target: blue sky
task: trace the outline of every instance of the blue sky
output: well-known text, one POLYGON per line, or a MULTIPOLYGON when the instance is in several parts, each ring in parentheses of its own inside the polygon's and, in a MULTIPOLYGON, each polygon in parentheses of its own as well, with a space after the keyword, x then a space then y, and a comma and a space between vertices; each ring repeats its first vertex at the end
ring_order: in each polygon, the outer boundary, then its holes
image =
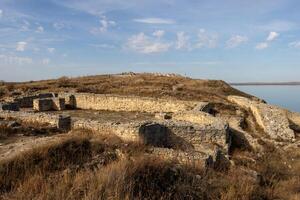
POLYGON ((50 0, 0 0, 0 80, 13 81, 33 80, 51 78, 63 76, 77 76, 107 73, 117 73, 126 71, 147 72, 178 73, 196 78, 215 79, 238 82, 249 81, 281 81, 300 80, 300 2, 295 0, 177 0, 50 0))

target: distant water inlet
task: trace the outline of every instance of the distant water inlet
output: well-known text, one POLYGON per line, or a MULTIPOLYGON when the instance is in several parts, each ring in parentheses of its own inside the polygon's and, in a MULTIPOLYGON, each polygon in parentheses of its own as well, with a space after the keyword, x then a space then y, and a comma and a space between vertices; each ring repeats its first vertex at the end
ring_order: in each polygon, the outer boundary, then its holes
POLYGON ((300 112, 300 85, 290 86, 292 85, 249 85, 245 86, 232 86, 242 91, 260 98, 265 100, 266 101, 270 104, 278 105, 278 106, 289 109, 289 110, 297 112, 300 112))

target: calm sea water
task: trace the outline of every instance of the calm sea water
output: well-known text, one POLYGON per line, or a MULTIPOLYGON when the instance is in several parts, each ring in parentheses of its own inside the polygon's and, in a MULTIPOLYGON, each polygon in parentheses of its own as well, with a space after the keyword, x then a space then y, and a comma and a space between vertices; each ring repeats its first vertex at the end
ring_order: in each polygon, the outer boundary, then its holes
POLYGON ((297 86, 232 86, 244 92, 248 93, 265 100, 266 101, 270 104, 272 104, 280 106, 288 109, 292 111, 300 112, 300 87, 299 85, 297 86))

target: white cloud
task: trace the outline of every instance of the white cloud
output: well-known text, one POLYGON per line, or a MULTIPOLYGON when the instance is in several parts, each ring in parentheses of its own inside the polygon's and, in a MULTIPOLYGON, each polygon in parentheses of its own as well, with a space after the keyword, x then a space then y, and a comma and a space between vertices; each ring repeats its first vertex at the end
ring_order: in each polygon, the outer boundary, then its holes
POLYGON ((23 23, 20 28, 21 31, 29 31, 30 29, 30 24, 27 20, 23 20, 23 23))
POLYGON ((215 48, 217 46, 218 42, 218 35, 214 33, 209 33, 204 29, 200 29, 198 35, 198 42, 196 44, 196 48, 205 48, 203 47, 210 48, 215 48))
POLYGON ((97 48, 107 49, 111 49, 115 48, 115 46, 110 44, 90 44, 90 46, 97 48))
POLYGON ((138 33, 140 34, 134 35, 128 39, 126 46, 128 48, 137 52, 147 54, 164 52, 168 51, 171 46, 171 44, 155 40, 155 39, 149 37, 143 33, 138 33))
POLYGON ((49 53, 54 53, 55 49, 56 48, 49 48, 47 49, 49 53))
POLYGON ((248 41, 248 37, 239 35, 234 35, 236 36, 232 36, 226 43, 227 48, 233 48, 237 47, 242 44, 247 42, 248 41))
POLYGON ((158 30, 154 32, 153 31, 153 36, 160 38, 164 36, 165 32, 164 30, 158 30))
POLYGON ((257 44, 255 48, 259 50, 262 50, 268 48, 269 44, 267 42, 264 42, 257 44))
POLYGON ((26 57, 20 57, 12 55, 0 55, 0 59, 1 63, 11 65, 17 65, 32 64, 33 62, 32 58, 26 57))
POLYGON ((3 16, 3 10, 0 9, 0 18, 4 17, 3 16))
POLYGON ((276 32, 272 32, 274 31, 270 32, 266 40, 267 41, 272 41, 276 39, 280 34, 276 32))
POLYGON ((27 42, 26 42, 20 41, 22 42, 18 42, 16 48, 17 51, 25 51, 27 44, 27 42))
POLYGON ((48 65, 50 63, 50 59, 48 58, 44 58, 41 63, 44 65, 48 65))
POLYGON ((95 28, 97 27, 92 28, 90 32, 94 34, 100 33, 104 33, 107 32, 108 28, 111 27, 116 26, 116 22, 111 20, 108 20, 106 16, 101 16, 100 23, 100 27, 95 28))
POLYGON ((38 28, 37 26, 36 33, 43 33, 44 32, 44 28, 42 26, 39 26, 38 28))
POLYGON ((186 32, 178 32, 177 34, 176 47, 174 48, 179 49, 191 49, 191 47, 189 41, 189 37, 184 33, 186 32))
POLYGON ((296 41, 289 43, 289 47, 298 48, 300 48, 300 41, 296 41))
POLYGON ((57 30, 60 30, 64 28, 65 26, 65 24, 61 22, 56 22, 54 23, 53 24, 53 28, 57 30))
POLYGON ((134 19, 133 21, 141 23, 152 24, 173 24, 177 23, 175 21, 171 19, 155 18, 144 18, 140 19, 134 19))

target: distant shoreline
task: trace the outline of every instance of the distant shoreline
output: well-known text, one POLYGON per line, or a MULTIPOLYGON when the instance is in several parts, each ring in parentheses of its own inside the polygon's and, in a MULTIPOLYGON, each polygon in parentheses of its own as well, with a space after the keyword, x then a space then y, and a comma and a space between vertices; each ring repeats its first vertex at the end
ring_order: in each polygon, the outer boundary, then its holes
POLYGON ((230 85, 235 86, 296 86, 300 85, 300 82, 246 82, 244 83, 229 83, 230 85))

